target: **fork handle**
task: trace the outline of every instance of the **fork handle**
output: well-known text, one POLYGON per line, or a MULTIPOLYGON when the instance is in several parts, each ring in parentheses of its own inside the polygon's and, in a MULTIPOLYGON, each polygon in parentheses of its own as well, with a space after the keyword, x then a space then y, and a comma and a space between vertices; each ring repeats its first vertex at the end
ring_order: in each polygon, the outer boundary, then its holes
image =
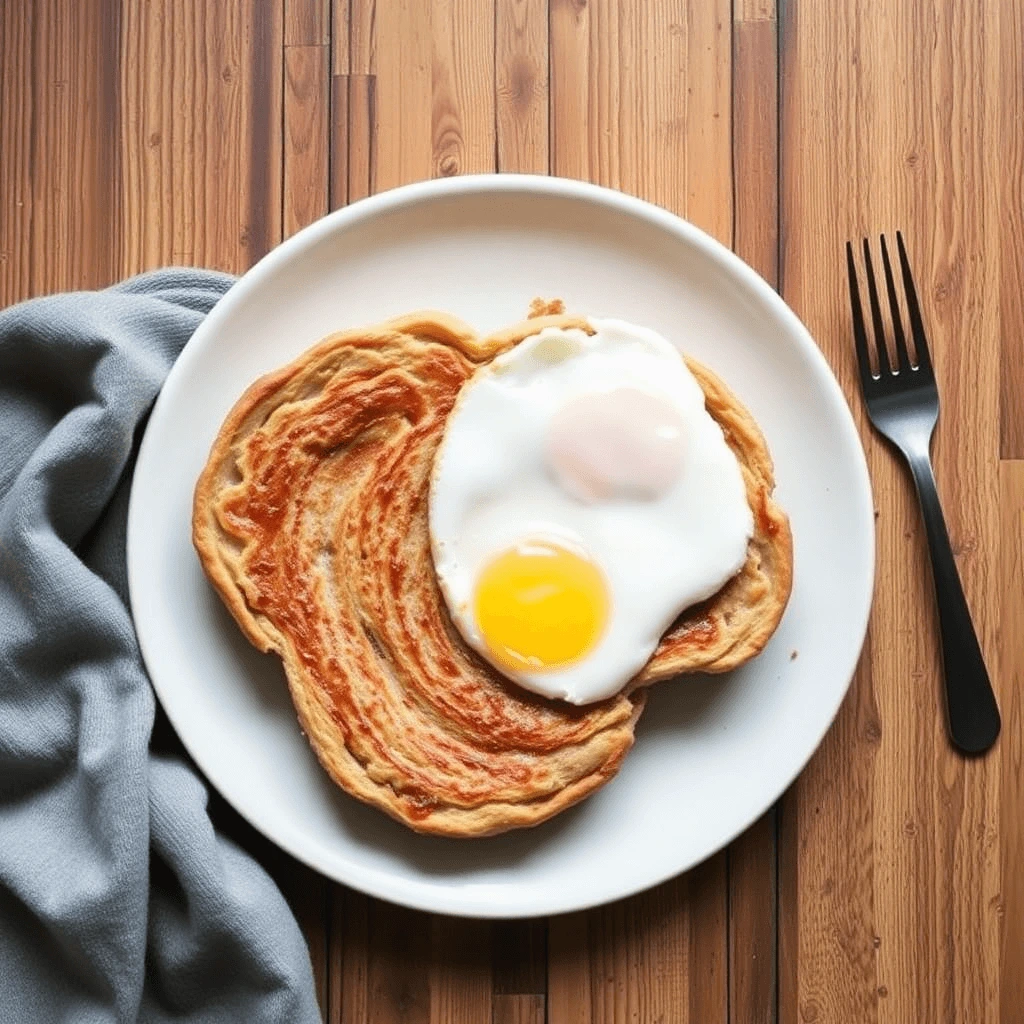
POLYGON ((966 754, 982 754, 993 745, 1000 731, 1000 714, 967 604, 951 547, 931 464, 927 454, 907 453, 920 502, 929 545, 940 627, 949 731, 954 745, 966 754))

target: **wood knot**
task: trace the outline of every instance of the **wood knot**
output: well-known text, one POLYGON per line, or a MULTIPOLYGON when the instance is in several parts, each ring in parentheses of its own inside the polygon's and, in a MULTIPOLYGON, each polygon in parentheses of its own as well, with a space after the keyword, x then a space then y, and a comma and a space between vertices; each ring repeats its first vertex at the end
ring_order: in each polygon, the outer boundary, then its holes
POLYGON ((535 79, 532 66, 525 58, 519 57, 513 61, 509 74, 507 93, 513 105, 520 107, 528 106, 533 96, 535 79))

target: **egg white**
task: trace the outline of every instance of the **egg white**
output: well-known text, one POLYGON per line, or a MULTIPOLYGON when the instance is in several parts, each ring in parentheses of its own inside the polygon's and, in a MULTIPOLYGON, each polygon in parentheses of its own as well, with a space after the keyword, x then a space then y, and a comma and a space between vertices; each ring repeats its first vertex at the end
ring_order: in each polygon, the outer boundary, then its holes
POLYGON ((586 553, 604 574, 610 597, 609 621, 598 644, 578 661, 559 668, 532 672, 500 671, 520 685, 544 696, 583 705, 617 693, 649 660, 664 633, 682 610, 714 594, 744 563, 754 526, 740 468, 720 429, 705 408, 704 394, 676 347, 653 331, 615 320, 592 319, 594 334, 548 327, 480 369, 462 389, 435 458, 429 498, 429 526, 435 570, 452 619, 469 645, 493 662, 473 615, 473 596, 479 571, 493 558, 524 539, 547 538, 586 553), (636 388, 670 401, 685 422, 683 469, 674 484, 657 499, 618 498, 585 504, 559 486, 545 460, 545 439, 554 414, 573 398, 624 387, 636 388))

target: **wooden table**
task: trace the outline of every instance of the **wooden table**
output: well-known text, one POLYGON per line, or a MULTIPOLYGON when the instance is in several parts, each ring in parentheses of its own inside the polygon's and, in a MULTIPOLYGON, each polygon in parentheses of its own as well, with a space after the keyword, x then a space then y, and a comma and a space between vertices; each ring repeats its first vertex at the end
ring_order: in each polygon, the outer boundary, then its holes
POLYGON ((597 911, 530 923, 469 923, 397 909, 327 883, 274 851, 218 805, 215 816, 272 867, 308 934, 325 1014, 330 1022, 501 1024, 851 1022, 1024 1022, 1024 363, 1024 0, 786 0, 499 0, 234 0, 2 0, 0 34, 0 305, 48 291, 98 286, 167 262, 242 271, 283 238, 333 207, 411 180, 476 171, 529 171, 590 179, 646 197, 684 215, 729 244, 774 284, 810 327, 846 390, 864 438, 878 505, 878 579, 872 630, 849 696, 817 756, 775 810, 710 862, 652 892, 597 911), (967 763, 949 750, 939 712, 939 662, 923 535, 907 474, 867 427, 855 387, 842 251, 845 238, 903 228, 927 307, 944 411, 934 451, 952 539, 1004 712, 1004 736, 990 757, 967 763))

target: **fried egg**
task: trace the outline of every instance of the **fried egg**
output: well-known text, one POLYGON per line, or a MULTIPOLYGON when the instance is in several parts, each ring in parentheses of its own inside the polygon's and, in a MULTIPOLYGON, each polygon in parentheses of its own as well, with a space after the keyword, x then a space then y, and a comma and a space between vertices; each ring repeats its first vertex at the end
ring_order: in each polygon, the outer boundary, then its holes
POLYGON ((614 320, 591 319, 592 335, 580 329, 546 328, 485 365, 466 383, 450 416, 434 464, 429 497, 429 526, 435 571, 452 620, 466 642, 512 681, 545 697, 583 705, 616 694, 643 667, 674 620, 689 606, 711 596, 743 566, 754 525, 739 464, 705 405, 704 395, 677 348, 654 331, 614 320))

